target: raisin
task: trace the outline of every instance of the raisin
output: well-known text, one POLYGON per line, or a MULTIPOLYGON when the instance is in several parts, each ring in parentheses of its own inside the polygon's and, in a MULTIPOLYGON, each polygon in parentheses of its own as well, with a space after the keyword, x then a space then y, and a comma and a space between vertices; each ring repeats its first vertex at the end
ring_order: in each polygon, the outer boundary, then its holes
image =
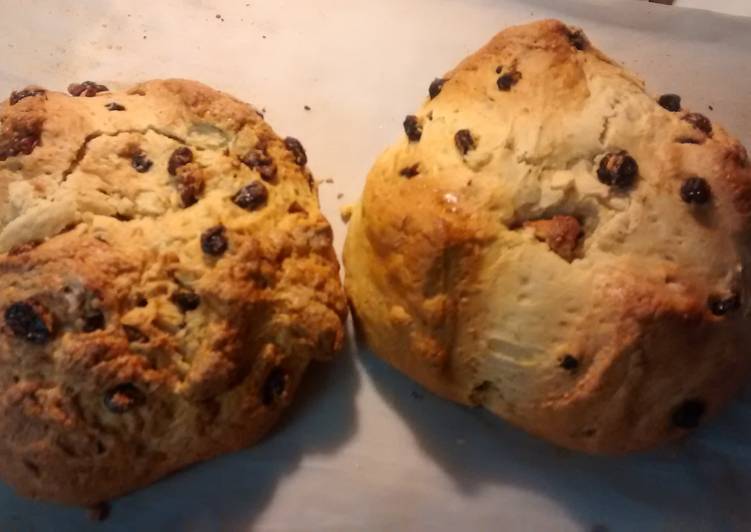
POLYGON ((105 105, 105 107, 110 111, 125 111, 126 109, 124 106, 116 102, 110 102, 105 105))
POLYGON ((497 82, 498 89, 502 91, 508 91, 521 80, 522 76, 520 72, 514 70, 501 75, 498 79, 497 82))
POLYGON ((686 429, 692 429, 698 426, 706 410, 706 405, 702 400, 696 399, 688 399, 674 409, 671 417, 673 425, 679 428, 686 429))
POLYGON ((241 158, 241 162, 250 168, 259 172, 262 179, 267 182, 271 182, 275 179, 277 172, 276 166, 272 158, 268 155, 266 145, 260 145, 241 158))
POLYGON ((406 135, 410 142, 419 142, 421 138, 422 134, 422 127, 419 123, 417 117, 414 115, 409 115, 404 119, 403 125, 406 135))
POLYGON ((679 112, 681 109, 681 97, 676 94, 665 94, 660 96, 658 100, 658 104, 668 111, 673 112, 679 112))
POLYGON ((141 151, 133 155, 131 161, 131 165, 136 171, 140 173, 144 173, 150 170, 153 165, 153 161, 151 161, 145 153, 141 151))
POLYGON ((83 316, 83 322, 82 331, 85 332, 91 332, 98 330, 104 329, 105 325, 105 319, 104 315, 102 311, 98 309, 92 309, 85 312, 83 316))
POLYGON ((431 83, 429 87, 429 95, 431 100, 437 97, 441 92, 446 81, 446 79, 440 78, 436 78, 431 83))
POLYGON ((123 330, 129 342, 140 343, 146 343, 149 341, 149 337, 142 332, 141 330, 134 326, 128 325, 122 325, 123 330))
POLYGON ((205 186, 203 179, 202 179, 191 172, 180 172, 177 181, 177 190, 180 196, 183 207, 187 208, 196 203, 202 194, 205 186))
POLYGON ((712 195, 710 186, 705 179, 698 177, 692 177, 685 180, 680 190, 680 195, 682 200, 687 203, 700 205, 705 204, 710 201, 712 195))
POLYGON ((259 209, 266 205, 268 197, 268 192, 265 186, 259 181, 255 181, 240 189, 235 195, 232 200, 237 206, 249 211, 254 211, 259 209))
POLYGON ((709 298, 708 303, 711 312, 716 316, 723 316, 727 314, 738 310, 741 306, 741 300, 740 295, 736 293, 728 297, 724 297, 713 296, 709 298))
POLYGON ((414 165, 408 166, 404 168, 400 171, 400 175, 407 178, 412 178, 419 174, 419 163, 415 163, 414 165))
POLYGON ((191 311, 197 309, 200 304, 200 297, 194 292, 190 290, 185 289, 174 292, 170 299, 176 305, 184 312, 191 311))
POLYGON ((177 148, 171 155, 168 162, 168 173, 173 176, 175 176, 178 168, 190 163, 193 161, 193 154, 189 147, 182 146, 184 147, 177 148))
POLYGON ((68 92, 73 96, 81 96, 92 97, 101 92, 105 92, 109 90, 106 86, 90 81, 85 81, 81 83, 73 83, 68 86, 68 92))
POLYGON ((40 345, 46 343, 51 339, 52 333, 51 328, 46 322, 44 318, 45 310, 38 304, 34 302, 23 301, 11 304, 6 310, 4 316, 6 324, 16 337, 22 338, 28 342, 40 345))
POLYGON ((578 368, 579 364, 579 360, 572 355, 567 354, 560 360, 560 367, 568 371, 574 372, 578 368))
POLYGON ((201 248, 205 254, 213 256, 220 256, 224 254, 228 248, 228 242, 224 233, 225 229, 223 225, 218 225, 204 231, 201 236, 201 248))
POLYGON ((625 151, 620 151, 607 154, 600 162, 597 174, 599 181, 606 185, 621 189, 625 189, 632 186, 638 174, 638 163, 625 151))
POLYGON ((705 116, 699 113, 690 113, 685 115, 682 119, 691 124, 695 128, 703 132, 708 135, 711 135, 713 129, 711 121, 705 116))
POLYGON ((105 394, 104 399, 104 403, 107 409, 116 414, 123 414, 145 403, 145 397, 144 393, 131 383, 122 383, 108 390, 105 394))
POLYGON ((19 91, 13 91, 9 98, 9 105, 15 105, 20 101, 28 97, 41 96, 45 95, 46 93, 45 89, 33 88, 26 88, 19 91))
POLYGON ((264 383, 262 391, 262 400, 264 405, 269 406, 278 401, 284 393, 287 383, 288 378, 286 373, 280 368, 275 368, 271 370, 264 383))
POLYGON ((473 137, 471 133, 468 129, 462 129, 456 132, 454 139, 456 146, 459 151, 462 155, 466 155, 470 151, 475 149, 476 147, 475 139, 473 137))
POLYGON ((568 39, 572 46, 578 50, 583 51, 587 49, 589 45, 588 39, 582 30, 578 28, 567 28, 566 34, 568 39))
POLYGON ((295 163, 300 166, 305 166, 307 163, 307 156, 305 150, 300 141, 296 139, 291 137, 286 137, 284 143, 287 148, 292 154, 294 158, 295 163))

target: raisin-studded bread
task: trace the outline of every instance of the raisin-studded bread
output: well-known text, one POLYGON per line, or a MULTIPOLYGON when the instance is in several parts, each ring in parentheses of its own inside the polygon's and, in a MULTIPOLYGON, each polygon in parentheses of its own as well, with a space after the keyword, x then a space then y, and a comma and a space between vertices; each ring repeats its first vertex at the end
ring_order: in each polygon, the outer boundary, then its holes
POLYGON ((751 171, 745 149, 715 123, 683 108, 676 94, 653 99, 640 80, 593 47, 582 32, 553 20, 508 29, 429 87, 430 97, 416 115, 406 117, 404 137, 377 159, 351 221, 345 250, 346 288, 365 339, 377 354, 439 395, 470 405, 481 405, 522 428, 566 447, 593 452, 623 452, 646 448, 685 434, 719 409, 746 381, 751 363, 751 321, 749 317, 749 222, 751 211, 751 171))
POLYGON ((69 86, 70 95, 33 88, 15 92, 0 108, 0 398, 0 476, 25 495, 76 504, 94 504, 145 485, 185 465, 252 444, 267 432, 291 399, 307 365, 314 359, 328 359, 342 346, 346 301, 340 284, 329 224, 319 211, 316 192, 301 143, 291 138, 280 140, 252 107, 194 81, 149 81, 119 93, 90 82, 69 86))

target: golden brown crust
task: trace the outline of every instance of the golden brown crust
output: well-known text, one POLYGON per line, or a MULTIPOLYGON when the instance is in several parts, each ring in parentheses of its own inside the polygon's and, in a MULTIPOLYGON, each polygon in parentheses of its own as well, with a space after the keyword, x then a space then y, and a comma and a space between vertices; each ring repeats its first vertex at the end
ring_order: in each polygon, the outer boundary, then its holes
POLYGON ((20 124, 42 124, 39 142, 28 152, 7 156, 0 167, 0 326, 0 428, 5 436, 0 444, 0 475, 25 495, 85 506, 116 497, 192 463, 254 443, 268 431, 292 397, 310 359, 328 360, 342 345, 346 307, 328 223, 320 213, 309 173, 251 106, 193 81, 149 81, 122 92, 99 92, 95 97, 73 97, 53 92, 26 96, 0 108, 3 131, 1 146, 12 146, 20 124), (242 162, 253 150, 262 150, 262 166, 276 171, 262 174, 258 159, 242 162), (292 203, 303 208, 289 213, 292 203))
POLYGON ((529 431, 567 447, 595 452, 623 452, 646 448, 679 436, 718 410, 748 377, 751 356, 741 348, 751 342, 748 305, 749 216, 751 207, 751 174, 745 150, 719 126, 685 111, 670 112, 644 91, 642 82, 590 45, 583 33, 554 20, 507 29, 432 86, 430 99, 406 125, 406 135, 378 159, 369 175, 361 201, 354 209, 345 246, 346 287, 360 329, 375 352, 434 392, 462 403, 482 405, 529 431))

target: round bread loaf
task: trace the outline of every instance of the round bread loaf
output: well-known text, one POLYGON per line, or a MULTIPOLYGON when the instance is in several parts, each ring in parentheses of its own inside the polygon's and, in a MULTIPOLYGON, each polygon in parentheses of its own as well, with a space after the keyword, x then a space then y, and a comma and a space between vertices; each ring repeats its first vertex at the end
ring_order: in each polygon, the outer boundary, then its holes
POLYGON ((751 323, 748 304, 751 197, 751 170, 745 149, 710 119, 683 109, 678 95, 666 95, 656 100, 645 92, 643 82, 591 46, 583 33, 554 20, 506 30, 430 87, 430 98, 416 115, 405 118, 405 136, 375 162, 359 204, 354 208, 345 249, 346 288, 364 338, 378 355, 437 394, 468 405, 481 405, 527 431, 569 448, 593 452, 618 453, 646 448, 685 434, 719 409, 745 383, 751 363, 751 323))
POLYGON ((95 504, 145 485, 183 466, 252 444, 269 430, 292 398, 307 365, 314 359, 328 360, 342 345, 346 301, 340 282, 330 226, 319 211, 315 185, 306 167, 306 154, 298 140, 278 138, 255 109, 231 97, 189 80, 146 82, 119 93, 91 82, 71 85, 67 95, 33 87, 15 92, 0 108, 0 321, 0 476, 24 495, 75 504, 95 504))

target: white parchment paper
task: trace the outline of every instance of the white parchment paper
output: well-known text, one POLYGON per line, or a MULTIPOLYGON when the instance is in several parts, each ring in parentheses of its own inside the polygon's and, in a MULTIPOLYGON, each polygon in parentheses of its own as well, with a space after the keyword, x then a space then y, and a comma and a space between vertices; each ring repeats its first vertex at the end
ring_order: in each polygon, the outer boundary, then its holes
MULTIPOLYGON (((114 86, 156 77, 196 78, 266 109, 268 120, 280 134, 300 137, 308 151, 311 167, 321 183, 321 200, 341 247, 345 232, 337 207, 355 201, 375 156, 400 135, 403 116, 417 108, 432 78, 439 76, 505 26, 550 16, 583 26, 596 45, 642 75, 654 93, 679 92, 688 107, 722 123, 749 146, 751 139, 751 20, 633 1, 477 0, 138 0, 0 0, 0 94, 33 83, 63 91, 70 81, 91 79, 114 86)), ((647 454, 622 458, 591 457, 563 451, 525 435, 481 411, 463 408, 435 398, 367 353, 352 346, 334 366, 314 368, 286 422, 258 447, 199 465, 116 502, 109 520, 92 524, 81 510, 24 500, 0 484, 0 531, 300 530, 583 531, 739 531, 751 528, 751 396, 733 405, 724 415, 684 443, 647 454)))

